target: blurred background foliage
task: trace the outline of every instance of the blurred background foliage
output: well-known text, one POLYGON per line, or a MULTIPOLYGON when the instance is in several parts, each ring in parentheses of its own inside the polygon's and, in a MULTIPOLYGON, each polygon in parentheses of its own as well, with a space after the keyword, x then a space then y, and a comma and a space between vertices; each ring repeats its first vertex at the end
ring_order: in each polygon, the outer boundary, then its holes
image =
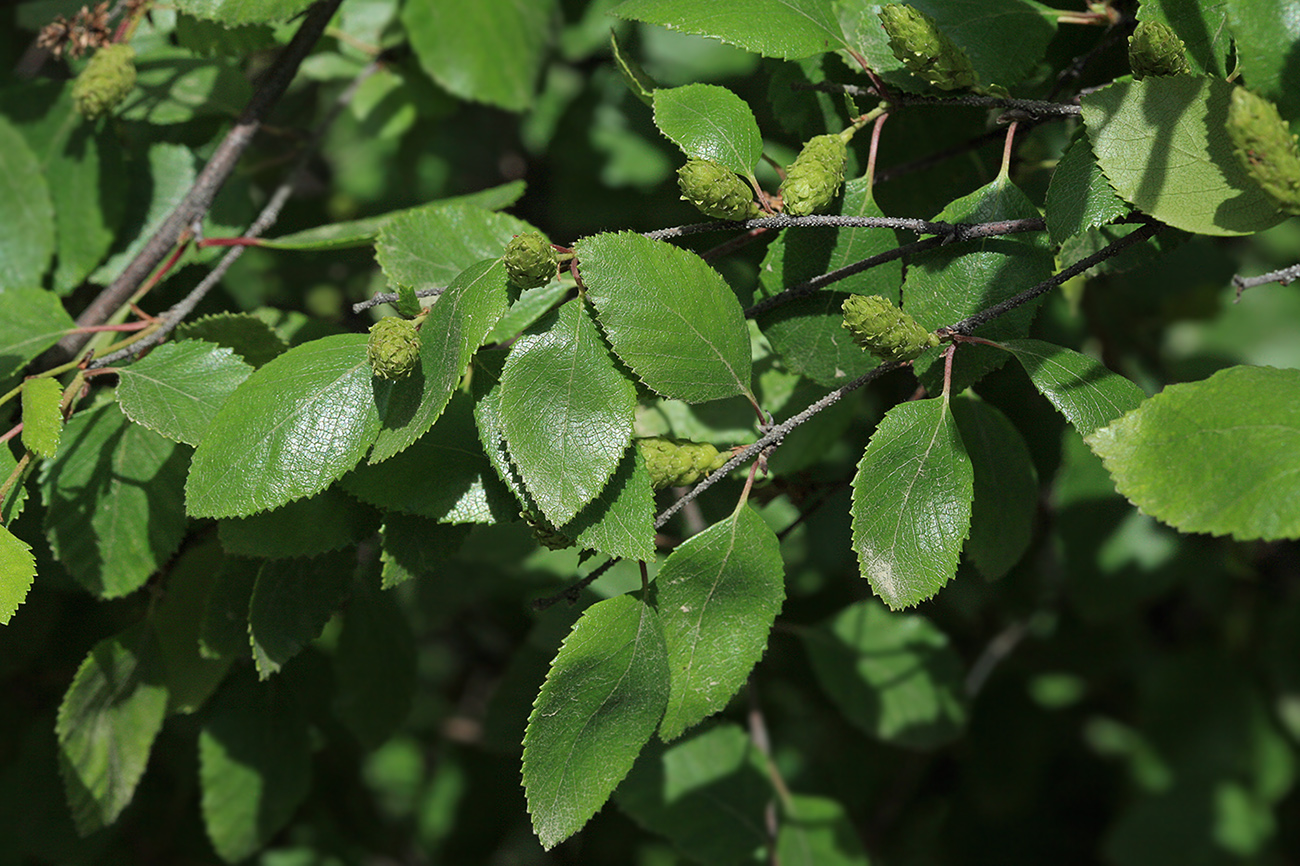
MULTIPOLYGON (((1247 543, 1178 534, 1137 512, 1117 495, 1100 462, 1037 394, 1017 365, 1007 365, 976 388, 1025 435, 1042 488, 1032 551, 1004 578, 990 583, 970 565, 918 614, 947 636, 969 704, 961 735, 937 748, 913 749, 872 736, 822 688, 806 647, 810 632, 870 594, 850 551, 847 479, 879 413, 914 388, 908 374, 892 376, 789 441, 772 462, 780 477, 755 493, 766 521, 781 531, 809 512, 782 540, 790 595, 747 695, 763 707, 775 762, 791 790, 838 800, 876 864, 1286 864, 1300 856, 1300 801, 1293 781, 1300 722, 1300 549, 1293 543, 1247 543)), ((518 114, 458 99, 431 80, 405 41, 397 0, 349 0, 220 198, 206 231, 236 235, 291 165, 309 129, 378 50, 390 59, 334 122, 274 234, 382 213, 522 179, 528 187, 512 211, 563 244, 600 230, 650 230, 697 220, 674 184, 680 157, 610 63, 608 27, 663 87, 703 81, 729 87, 755 110, 769 156, 786 163, 804 139, 845 116, 833 97, 787 89, 794 79, 855 80, 838 55, 797 63, 764 59, 716 42, 606 17, 615 0, 563 0, 530 108, 518 114)), ((539 550, 521 524, 473 527, 458 555, 388 593, 411 633, 416 687, 409 715, 391 737, 367 743, 333 699, 338 622, 280 674, 316 701, 305 709, 312 723, 313 789, 289 825, 255 861, 266 866, 365 863, 457 864, 612 863, 658 866, 687 861, 634 810, 608 805, 579 836, 544 854, 530 830, 518 774, 522 726, 551 657, 582 606, 639 584, 635 565, 619 564, 579 604, 533 613, 529 600, 562 589, 577 573, 576 553, 539 550)), ((40 580, 0 643, 0 863, 213 863, 199 819, 193 715, 170 718, 133 804, 115 826, 82 840, 74 833, 57 771, 53 713, 89 646, 139 618, 147 592, 105 603, 87 598, 38 544, 40 580)), ((1294 286, 1256 287, 1235 304, 1229 277, 1291 265, 1300 253, 1300 225, 1291 220, 1251 238, 1187 238, 1051 296, 1036 325, 1042 337, 1094 353, 1149 392, 1237 363, 1300 367, 1300 294, 1294 286)), ((190 179, 247 95, 247 79, 293 31, 291 25, 255 28, 211 49, 234 73, 202 109, 174 123, 121 119, 122 211, 115 248, 124 250, 190 179)), ((240 309, 266 318, 293 342, 370 324, 349 307, 383 287, 370 249, 320 253, 249 250, 197 314, 240 309)), ((983 111, 914 108, 884 125, 876 197, 886 214, 927 218, 996 175, 1002 140, 983 111), (985 143, 920 168, 916 161, 980 136, 985 143)), ((0 69, 19 69, 39 27, 81 3, 39 0, 0 6, 0 69)), ((1063 123, 1038 125, 1020 147, 1013 177, 1038 203, 1071 130, 1063 123)), ((675 417, 642 419, 646 426, 730 444, 753 429, 743 411, 683 408, 675 417)), ((1095 31, 1061 27, 1040 70, 1016 95, 1044 97, 1058 69, 1093 44, 1095 31)), ((168 570, 170 581, 210 582, 220 559, 212 531, 197 533, 168 570)), ((0 109, 19 126, 59 84, 5 73, 0 109)), ((161 311, 201 279, 209 253, 192 254, 149 302, 161 311)), ((764 248, 756 243, 718 265, 747 301, 764 248)), ((768 397, 799 409, 820 392, 769 365, 768 397)), ((739 485, 729 481, 701 501, 696 529, 729 512, 739 485)), ((1090 65, 1083 87, 1125 71, 1117 46, 1090 65)), ((153 13, 159 40, 179 42, 188 25, 162 6, 153 13)), ((92 281, 65 289, 68 308, 76 313, 99 288, 92 281)), ((749 710, 743 693, 722 720, 745 727, 749 710)), ((39 540, 40 509, 32 506, 17 523, 39 540)), ((71 67, 51 60, 41 75, 66 78, 71 67)), ((854 142, 860 173, 866 136, 854 142)))

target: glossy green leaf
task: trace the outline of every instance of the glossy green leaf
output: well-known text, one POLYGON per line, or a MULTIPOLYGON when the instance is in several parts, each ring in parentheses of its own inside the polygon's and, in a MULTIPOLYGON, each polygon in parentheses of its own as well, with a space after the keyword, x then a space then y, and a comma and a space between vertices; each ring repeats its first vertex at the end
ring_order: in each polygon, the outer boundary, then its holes
POLYGON ((628 447, 612 477, 599 494, 570 521, 559 528, 562 533, 574 539, 581 549, 598 551, 607 555, 633 560, 652 560, 655 552, 654 497, 650 476, 639 448, 632 442, 628 447))
POLYGON ((0 223, 6 227, 0 234, 0 295, 21 287, 39 286, 51 260, 55 245, 54 210, 48 185, 37 158, 21 134, 7 118, 0 116, 0 223))
POLYGON ((521 179, 472 193, 440 200, 414 208, 409 208, 360 219, 328 224, 261 241, 261 245, 273 249, 322 251, 350 248, 369 245, 375 241, 383 227, 398 217, 425 210, 459 204, 491 211, 503 209, 515 203, 524 193, 526 185, 521 179))
POLYGON ((511 457, 542 513, 556 526, 563 526, 602 490, 623 457, 631 437, 636 398, 634 384, 617 367, 581 298, 566 303, 555 318, 515 342, 502 373, 500 401, 502 428, 511 457))
POLYGON ((255 368, 262 366, 287 350, 289 344, 264 321, 250 313, 215 313, 178 325, 175 333, 178 340, 194 340, 210 342, 229 348, 246 363, 255 368))
POLYGON ((499 320, 484 342, 489 343, 511 343, 519 334, 532 325, 548 311, 559 304, 572 287, 569 283, 554 280, 543 286, 524 290, 499 320))
POLYGON ((356 560, 355 555, 344 552, 324 555, 316 558, 266 562, 258 573, 248 608, 248 627, 253 656, 260 678, 265 679, 280 671, 282 666, 319 635, 325 624, 346 598, 356 560))
POLYGON ((262 562, 258 560, 226 556, 222 560, 205 600, 199 636, 200 653, 204 659, 222 660, 245 659, 249 654, 249 640, 248 617, 250 601, 262 562))
POLYGON ((310 498, 291 502, 272 510, 241 518, 222 519, 217 526, 222 548, 230 555, 273 558, 313 556, 354 544, 372 535, 379 528, 380 518, 376 511, 333 486, 310 498))
POLYGON ((859 464, 853 481, 852 516, 853 545, 863 574, 877 594, 892 610, 912 606, 934 595, 954 575, 962 545, 970 529, 973 470, 946 399, 938 398, 898 404, 881 419, 859 464))
POLYGON ((1230 535, 1238 540, 1300 539, 1300 370, 1241 366, 1223 369, 1204 381, 1171 385, 1107 427, 1095 431, 1086 439, 1091 448, 1102 458, 1120 493, 1148 514, 1184 532, 1230 535))
POLYGON ((698 732, 669 745, 651 741, 615 793, 617 805, 639 825, 668 839, 676 849, 693 861, 714 866, 734 866, 750 862, 766 842, 764 813, 774 793, 761 758, 748 735, 739 726, 723 723, 698 732))
POLYGON ((961 661, 944 634, 925 617, 890 612, 874 600, 864 600, 846 608, 825 623, 800 633, 819 684, 848 720, 872 736, 886 742, 917 749, 935 749, 959 737, 968 715, 963 696, 961 661))
POLYGON ((476 350, 505 311, 507 303, 507 278, 504 266, 499 259, 478 262, 457 275, 431 308, 421 327, 420 368, 409 376, 394 383, 388 405, 369 462, 375 464, 386 460, 406 449, 433 426, 445 408, 476 350))
POLYGON ((394 594, 380 592, 377 586, 354 594, 345 612, 334 660, 336 678, 334 712, 342 724, 368 749, 377 748, 395 732, 409 714, 416 685, 416 643, 409 623, 394 594))
POLYGON ((40 458, 53 458, 57 451, 63 424, 61 405, 63 390, 58 381, 51 378, 34 378, 24 382, 22 393, 22 445, 40 458))
POLYGON ((9 529, 0 524, 0 625, 7 625, 25 599, 32 585, 36 572, 36 563, 30 546, 12 534, 9 529))
POLYGON ((121 119, 158 125, 182 124, 198 118, 210 116, 237 116, 252 95, 252 87, 241 69, 239 59, 232 57, 201 58, 184 49, 154 49, 137 60, 136 86, 115 112, 121 119))
POLYGON ((0 380, 4 380, 16 373, 31 360, 54 344, 69 330, 75 326, 55 294, 41 289, 18 286, 0 288, 0 380))
POLYGON ((78 582, 100 598, 116 598, 134 591, 168 560, 180 544, 187 526, 182 503, 187 450, 153 432, 129 422, 113 403, 74 415, 65 427, 59 455, 46 466, 41 478, 43 498, 46 504, 45 530, 53 552, 78 582))
POLYGON ((169 697, 163 679, 161 655, 153 630, 143 621, 96 644, 80 665, 60 705, 56 729, 60 750, 60 765, 69 806, 79 833, 84 836, 112 824, 130 803, 147 764, 152 745, 162 725, 169 697))
POLYGON ((1081 103, 1088 136, 1104 173, 1120 196, 1144 212, 1172 226, 1202 235, 1247 235, 1278 223, 1284 216, 1237 160, 1225 126, 1233 85, 1220 79, 1185 76, 1168 76, 1116 82, 1082 98, 1081 103))
POLYGON ((197 445, 220 408, 254 370, 229 349, 199 340, 188 340, 156 347, 148 356, 119 370, 118 399, 124 413, 132 420, 174 441, 197 445))
POLYGON ((210 19, 227 26, 288 21, 311 5, 311 0, 178 0, 176 5, 179 10, 201 19, 210 19))
POLYGON ((633 596, 621 595, 592 605, 583 614, 559 650, 534 705, 524 738, 523 783, 535 832, 544 848, 551 848, 579 830, 598 811, 629 770, 660 722, 669 693, 669 671, 662 627, 654 610, 633 596))
POLYGON ((1071 237, 1089 229, 1108 224, 1126 215, 1130 209, 1116 194, 1099 166, 1086 137, 1078 136, 1060 159, 1050 181, 1044 207, 1044 216, 1052 242, 1059 245, 1071 237))
POLYGON ((708 160, 722 165, 739 175, 752 178, 754 169, 762 154, 762 137, 752 111, 742 99, 724 87, 704 84, 691 84, 680 87, 656 89, 653 94, 654 121, 661 133, 678 145, 686 156, 708 160))
POLYGON ((1184 43, 1187 59, 1193 71, 1220 78, 1231 70, 1225 67, 1229 59, 1234 32, 1228 26, 1231 3, 1226 0, 1198 0, 1190 3, 1179 0, 1146 0, 1141 4, 1138 16, 1140 21, 1158 21, 1168 25, 1184 43))
POLYGON ((201 808, 207 834, 218 855, 228 863, 240 862, 257 851, 289 821, 311 786, 311 739, 306 721, 290 690, 277 683, 258 683, 249 675, 233 676, 213 700, 198 737, 199 779, 202 791, 201 808))
POLYGON ((783 866, 867 866, 869 861, 858 838, 857 829, 844 808, 838 801, 824 797, 794 794, 783 802, 784 810, 777 839, 776 854, 783 866))
MULTIPOLYGON (((1032 0, 912 0, 907 4, 932 16, 943 32, 968 54, 980 84, 1013 85, 1031 73, 1044 56, 1057 28, 1055 10, 1032 0)), ((931 90, 922 79, 907 72, 891 50, 888 37, 880 23, 878 11, 885 4, 861 0, 841 1, 835 5, 848 45, 863 55, 875 71, 883 75, 886 81, 913 91, 931 90)))
POLYGON ((951 406, 964 446, 972 461, 974 497, 970 536, 965 549, 985 577, 991 579, 1002 577, 1020 560, 1030 543, 1038 504, 1038 479, 1029 451, 1020 433, 998 409, 970 395, 952 400, 951 406))
POLYGON ((766 648, 769 631, 784 600, 784 570, 777 537, 757 513, 746 506, 679 545, 663 564, 655 580, 655 603, 664 629, 672 687, 659 734, 663 740, 672 740, 706 717, 722 709, 743 684, 766 648))
POLYGON ((225 677, 235 657, 207 658, 202 654, 200 641, 204 610, 224 560, 215 539, 210 538, 184 551, 169 568, 164 592, 152 610, 150 620, 158 640, 168 694, 168 713, 190 714, 200 709, 225 677))
MULTIPOLYGON (((950 244, 922 254, 909 266, 902 294, 903 308, 930 331, 956 322, 1032 287, 1053 273, 1053 258, 1046 238, 1039 233, 983 239, 970 244, 950 244)), ((1040 214, 1024 193, 1003 175, 978 190, 951 203, 934 219, 952 222, 969 222, 1037 218, 1040 214)), ((957 350, 953 366, 952 393, 958 393, 987 373, 1006 362, 1006 354, 988 347, 967 345, 957 350)), ((980 328, 977 335, 992 340, 1026 336, 1042 297, 1023 305, 980 328)), ((933 394, 942 388, 944 365, 941 352, 930 351, 913 362, 919 378, 933 394)))
POLYGON ((1081 435, 1086 436, 1139 405, 1145 397, 1141 389, 1125 378, 1112 372, 1090 357, 1066 348, 1037 340, 1005 340, 1002 344, 1013 353, 1023 366, 1038 390, 1065 416, 1081 435))
POLYGON ((444 523, 492 523, 518 519, 518 508, 508 491, 504 489, 476 441, 472 402, 467 394, 456 392, 452 396, 447 408, 432 429, 402 453, 379 464, 363 464, 344 477, 341 487, 362 501, 383 509, 423 516, 444 523))
POLYGON ((425 72, 447 91, 464 99, 481 102, 511 111, 521 111, 532 106, 536 82, 550 39, 554 0, 509 0, 507 5, 479 3, 474 0, 440 0, 436 3, 417 3, 404 5, 401 19, 414 52, 425 72))
POLYGON ((831 10, 831 5, 823 0, 736 0, 723 4, 694 2, 690 0, 628 0, 613 9, 612 14, 621 18, 656 24, 693 34, 715 38, 764 56, 794 59, 837 50, 843 45, 840 28, 831 10))
POLYGON ((577 248, 582 276, 605 333, 619 358, 650 387, 664 396, 691 402, 701 402, 749 393, 751 372, 749 336, 739 303, 725 281, 698 256, 659 241, 625 232, 600 234, 578 241, 577 248))
POLYGON ((437 564, 457 554, 472 527, 468 525, 454 525, 437 523, 422 517, 393 513, 386 515, 382 531, 382 589, 389 589, 403 582, 435 573, 437 564))
POLYGON ((493 213, 468 204, 459 203, 418 208, 396 215, 382 226, 376 244, 376 258, 391 284, 412 286, 418 290, 445 287, 465 269, 485 259, 499 259, 511 237, 535 230, 529 224, 508 215, 493 213))
POLYGON ((318 493, 358 463, 376 437, 390 386, 375 381, 366 358, 366 334, 346 334, 328 337, 295 347, 253 373, 220 409, 195 453, 186 488, 186 509, 190 515, 212 517, 246 516, 318 493))
POLYGON ((1226 8, 1238 64, 1251 91, 1272 101, 1277 107, 1282 117, 1290 122, 1300 119, 1300 93, 1294 85, 1294 73, 1287 68, 1300 36, 1300 22, 1296 21, 1294 5, 1288 0, 1226 0, 1226 8))

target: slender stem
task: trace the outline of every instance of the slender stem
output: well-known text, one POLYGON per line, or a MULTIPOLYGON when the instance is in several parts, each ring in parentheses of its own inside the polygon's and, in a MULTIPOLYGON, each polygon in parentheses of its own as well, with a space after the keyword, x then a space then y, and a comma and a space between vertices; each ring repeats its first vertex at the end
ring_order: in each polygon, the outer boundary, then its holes
POLYGON ((1236 274, 1231 280, 1237 291, 1237 300, 1240 300, 1242 292, 1246 289, 1274 282, 1284 286, 1288 285, 1293 281, 1300 278, 1300 263, 1286 268, 1277 270, 1253 277, 1244 277, 1236 274))
MULTIPOLYGON (((379 293, 366 300, 353 304, 352 309, 353 313, 359 313, 378 305, 397 302, 399 298, 398 293, 379 293)), ((440 296, 446 289, 445 287, 428 288, 415 291, 417 298, 440 296)))
POLYGON ((924 234, 951 236, 962 231, 963 226, 940 222, 931 222, 918 219, 883 217, 854 217, 828 214, 797 217, 782 215, 765 216, 743 221, 715 221, 667 228, 644 233, 645 237, 655 240, 668 240, 706 232, 767 228, 778 229, 794 227, 849 227, 906 230, 924 234))
MULTIPOLYGON (((1078 104, 969 94, 949 97, 935 97, 893 92, 888 100, 895 106, 920 105, 943 105, 988 108, 1004 108, 1023 113, 1034 118, 1079 116, 1081 110, 1078 104)), ((874 89, 856 85, 825 82, 817 84, 797 83, 792 86, 797 90, 815 90, 829 92, 841 92, 851 96, 877 97, 874 89)))
POLYGON ((568 600, 570 604, 576 603, 583 589, 592 583, 601 576, 619 560, 618 558, 611 558, 579 581, 562 591, 554 595, 534 600, 531 607, 536 611, 543 611, 563 600, 568 600))

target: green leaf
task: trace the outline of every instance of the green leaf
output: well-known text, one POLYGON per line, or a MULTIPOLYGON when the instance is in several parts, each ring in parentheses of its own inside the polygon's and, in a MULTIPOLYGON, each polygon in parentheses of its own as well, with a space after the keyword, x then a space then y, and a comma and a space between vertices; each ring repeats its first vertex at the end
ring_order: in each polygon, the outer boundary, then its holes
POLYGON ((728 89, 714 85, 691 84, 680 87, 656 89, 653 94, 654 121, 661 133, 678 145, 686 156, 709 160, 722 165, 742 176, 752 178, 754 169, 762 154, 762 137, 752 111, 746 103, 728 89))
POLYGON ((69 330, 75 327, 56 294, 37 288, 13 286, 0 289, 0 380, 4 380, 16 373, 31 360, 54 344, 69 330))
POLYGON ((233 676, 216 696, 199 735, 199 779, 202 790, 201 809, 207 833, 217 854, 228 863, 240 862, 257 851, 288 822, 308 792, 311 774, 311 739, 308 726, 290 690, 279 684, 258 683, 248 675, 233 676))
POLYGON ((853 481, 852 518, 853 546, 858 556, 861 572, 884 602, 894 609, 911 606, 934 595, 955 573, 962 544, 970 530, 973 470, 946 399, 931 399, 898 404, 882 418, 859 464, 853 481))
POLYGON ((162 725, 169 697, 162 679, 161 654, 155 637, 147 623, 141 622, 96 644, 81 664, 60 705, 56 729, 60 748, 60 764, 69 806, 79 833, 84 836, 112 824, 130 803, 147 764, 152 745, 162 725))
POLYGON ((205 601, 199 636, 200 654, 206 659, 229 660, 249 657, 249 639, 248 618, 250 601, 262 561, 227 556, 223 558, 205 601))
POLYGON ((382 533, 382 589, 389 589, 408 580, 424 576, 433 572, 436 564, 456 554, 471 529, 470 525, 453 525, 437 523, 424 518, 400 514, 390 514, 385 517, 382 533))
POLYGON ((62 428, 61 402, 63 390, 58 381, 51 378, 36 378, 25 381, 22 391, 22 445, 40 458, 53 458, 57 452, 62 428))
POLYGON ((406 617, 393 593, 382 593, 375 586, 356 593, 344 613, 334 663, 336 678, 334 713, 346 728, 354 734, 363 747, 374 750, 397 730, 409 713, 416 684, 416 644, 406 617))
POLYGON ((668 839, 679 852, 696 862, 716 866, 732 866, 753 861, 755 852, 762 850, 767 841, 764 813, 774 794, 761 757, 746 733, 735 724, 718 724, 668 746, 655 741, 648 745, 614 795, 618 806, 639 825, 668 839))
POLYGON ((1031 541, 1038 504, 1038 479, 1029 451, 1019 432, 998 409, 972 396, 963 396, 952 401, 951 406, 963 443, 972 461, 974 498, 970 537, 965 549, 986 579, 1003 577, 1020 559, 1031 541))
POLYGON ((598 811, 628 771, 660 722, 669 692, 669 671, 662 627, 653 608, 627 594, 593 604, 583 614, 559 650, 534 705, 524 739, 523 782, 534 830, 544 848, 550 849, 579 830, 598 811))
POLYGON ((498 259, 478 262, 457 275, 431 308, 421 327, 420 368, 409 376, 394 383, 369 462, 375 464, 386 460, 406 449, 433 426, 444 410, 476 350, 504 312, 507 304, 507 277, 503 263, 498 259))
POLYGON ((355 557, 345 552, 329 554, 312 559, 266 562, 259 571, 248 608, 248 627, 253 656, 260 678, 265 679, 280 671, 283 665, 320 634, 325 624, 347 597, 355 557))
POLYGON ((1070 145, 1059 161, 1049 184, 1044 209, 1049 235, 1054 244, 1062 244, 1069 238, 1087 230, 1105 225, 1123 217, 1129 212, 1129 208, 1116 194, 1099 166, 1086 137, 1079 135, 1070 145))
POLYGON ((795 794, 782 801, 784 809, 777 840, 776 855, 782 866, 867 866, 869 861, 858 839, 858 832, 843 806, 837 801, 829 798, 795 794))
MULTIPOLYGON (((1017 294, 1051 276, 1054 262, 1046 237, 1019 235, 986 239, 970 244, 952 244, 924 253, 908 269, 903 291, 903 306, 921 325, 931 330, 956 322, 1017 294)), ((1021 190, 1003 175, 984 187, 951 203, 934 219, 951 222, 981 222, 1039 217, 1038 211, 1021 190)), ((1007 361, 1004 353, 985 346, 962 346, 957 350, 953 366, 952 393, 958 393, 1007 361)), ((1026 336, 1041 301, 1041 296, 980 328, 979 336, 993 340, 1026 336)), ((941 352, 930 352, 913 362, 921 382, 934 394, 941 390, 944 365, 941 352)))
POLYGON ((1300 370, 1241 366, 1223 369, 1204 381, 1171 385, 1107 427, 1094 431, 1086 441, 1102 459, 1119 492, 1149 515, 1182 531, 1229 535, 1239 540, 1300 538, 1300 370))
POLYGON ((4 526, 0 524, 0 625, 7 625, 25 599, 32 585, 36 572, 36 563, 30 546, 15 536, 4 526))
POLYGON ((1284 215, 1235 157, 1225 124, 1233 84, 1217 79, 1188 76, 1168 76, 1116 82, 1081 98, 1081 104, 1087 132, 1100 165, 1118 194, 1139 209, 1168 224, 1190 232, 1213 235, 1247 235, 1279 223, 1284 215))
POLYGON ((278 22, 290 20, 311 5, 311 0, 179 0, 176 4, 177 9, 201 19, 210 19, 227 26, 278 22))
POLYGON ((228 55, 242 57, 261 51, 277 47, 274 31, 268 24, 246 24, 230 26, 213 21, 202 20, 185 13, 177 14, 174 36, 178 45, 200 56, 228 55))
POLYGON ((464 99, 487 103, 509 111, 522 111, 532 106, 537 78, 551 37, 551 20, 556 5, 553 0, 509 0, 508 5, 485 4, 471 0, 440 0, 436 3, 414 3, 403 6, 402 22, 421 68, 448 92, 464 99))
POLYGON ((43 498, 47 506, 45 529, 53 552, 78 582, 100 598, 116 598, 134 591, 172 556, 185 534, 186 526, 182 494, 187 450, 153 432, 129 422, 113 403, 74 415, 65 427, 59 455, 46 466, 41 478, 43 498))
POLYGON ((722 709, 743 684, 764 651, 771 626, 784 600, 784 570, 777 537, 757 513, 746 506, 678 546, 663 564, 655 580, 655 602, 663 626, 671 675, 671 692, 659 731, 662 739, 669 742, 706 717, 722 709))
POLYGON ((694 403, 750 393, 751 362, 748 332, 739 303, 721 276, 695 254, 629 232, 599 234, 577 242, 582 276, 605 333, 619 358, 651 388, 664 396, 694 403))
POLYGON ((365 352, 367 337, 363 334, 342 334, 321 339, 295 347, 253 373, 221 407, 196 451, 186 486, 186 509, 191 515, 213 517, 246 516, 318 493, 358 463, 377 436, 389 386, 373 382, 365 352))
POLYGON ((118 399, 124 413, 132 420, 174 441, 197 445, 220 408, 254 370, 229 349, 198 340, 187 340, 158 346, 144 358, 119 370, 118 399))
POLYGON ((1137 407, 1145 398, 1145 394, 1134 384, 1086 355, 1042 341, 1025 339, 1004 341, 1003 345, 1013 353, 1023 366, 1036 387, 1070 422, 1083 437, 1137 407))
POLYGON ((523 291, 497 323, 484 342, 489 343, 511 343, 519 334, 532 325, 551 309, 559 305, 563 298, 573 287, 570 283, 553 280, 545 285, 523 291))
POLYGON ((294 501, 273 510, 246 517, 221 520, 218 525, 219 536, 223 549, 231 555, 276 558, 313 556, 354 544, 370 536, 378 529, 380 521, 378 513, 333 486, 318 494, 306 499, 294 501))
POLYGON ((653 94, 657 87, 656 83, 641 67, 633 57, 629 55, 619 41, 616 30, 610 28, 610 48, 614 61, 630 91, 641 101, 649 106, 653 106, 653 94))
POLYGON ((602 490, 623 457, 631 438, 636 396, 634 384, 617 367, 581 298, 563 305, 555 318, 515 342, 502 373, 500 400, 502 428, 510 455, 542 513, 556 526, 563 526, 602 490))
POLYGON ((55 216, 48 185, 37 158, 20 133, 7 118, 0 116, 0 224, 6 227, 0 234, 0 295, 21 287, 40 285, 51 260, 55 244, 55 216))
POLYGON ((491 211, 503 209, 515 203, 524 193, 526 185, 521 179, 471 193, 439 200, 428 204, 364 218, 319 226, 275 238, 261 240, 260 245, 274 249, 323 251, 367 246, 374 242, 382 228, 397 217, 436 208, 459 204, 491 211))
POLYGON ((252 88, 242 69, 240 59, 232 57, 198 58, 185 49, 155 48, 137 62, 136 86, 115 113, 123 120, 149 123, 153 125, 183 124, 198 118, 213 116, 223 117, 238 116, 252 95, 252 88))
POLYGON ((420 290, 444 287, 464 270, 485 259, 501 258, 505 246, 513 236, 535 231, 532 226, 511 216, 489 212, 477 207, 461 203, 416 209, 399 214, 387 221, 380 230, 376 246, 376 257, 391 285, 408 285, 420 290))
POLYGON ((245 362, 255 368, 259 368, 281 354, 288 348, 288 344, 268 323, 250 313, 227 313, 214 314, 182 323, 175 331, 178 341, 190 340, 205 341, 229 348, 245 362))
POLYGON ((493 523, 518 519, 518 510, 513 498, 503 487, 477 442, 471 400, 466 393, 456 392, 433 428, 406 450, 380 464, 362 464, 344 477, 340 484, 344 490, 362 501, 383 509, 423 516, 444 523, 493 523))
POLYGON ((89 276, 90 281, 106 285, 113 280, 140 251, 191 188, 197 175, 196 156, 187 146, 167 142, 149 144, 145 158, 137 157, 127 162, 128 194, 121 226, 120 239, 128 241, 125 248, 115 247, 114 254, 89 276))
POLYGON ((210 539, 188 548, 169 568, 164 592, 152 610, 150 620, 157 637, 167 685, 169 713, 191 714, 201 708, 224 678, 233 660, 233 655, 215 659, 203 656, 200 642, 204 610, 224 560, 214 539, 210 539))
POLYGON ((1287 0, 1228 0, 1225 4, 1238 64, 1251 91, 1272 101, 1277 107, 1282 117, 1289 121, 1300 119, 1300 94, 1293 85, 1292 74, 1287 70, 1288 58, 1295 49, 1298 34, 1294 19, 1294 6, 1287 0))
POLYGON ((626 450, 612 477, 599 494, 568 523, 560 527, 561 533, 575 540, 582 549, 599 551, 610 556, 634 560, 653 560, 655 551, 654 496, 650 476, 639 448, 632 441, 626 450))
POLYGON ((890 612, 874 600, 864 600, 846 608, 826 622, 800 633, 819 684, 848 720, 876 739, 914 749, 935 749, 959 737, 967 716, 963 695, 961 661, 944 634, 925 617, 890 612))
POLYGON ((690 0, 628 0, 612 10, 611 14, 621 18, 646 22, 693 34, 715 38, 763 56, 796 59, 836 50, 843 46, 843 38, 829 4, 823 0, 733 0, 724 4, 694 2, 690 0))
POLYGON ((1237 34, 1227 26, 1232 3, 1227 0, 1199 0, 1193 3, 1186 3, 1179 0, 1146 0, 1141 4, 1139 15, 1140 21, 1158 21, 1167 25, 1184 42, 1188 61, 1193 70, 1219 78, 1231 70, 1225 67, 1231 53, 1231 43, 1237 34))

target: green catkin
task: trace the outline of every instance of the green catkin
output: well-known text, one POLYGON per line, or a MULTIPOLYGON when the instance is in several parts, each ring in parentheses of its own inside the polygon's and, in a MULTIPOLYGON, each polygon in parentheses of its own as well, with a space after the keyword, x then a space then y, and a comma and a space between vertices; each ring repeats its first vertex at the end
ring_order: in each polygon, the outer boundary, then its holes
POLYGON ((844 327, 849 330, 855 343, 885 362, 904 362, 913 360, 926 350, 939 344, 938 337, 921 326, 907 313, 880 296, 851 295, 842 305, 844 327))
POLYGON ((666 437, 648 437, 637 440, 651 477, 653 489, 658 490, 668 487, 694 485, 727 462, 731 454, 719 452, 713 445, 666 437))
POLYGON ((558 255, 548 240, 538 233, 533 232, 515 236, 507 245, 504 252, 504 262, 510 282, 523 290, 543 286, 557 275, 558 255))
POLYGON ((399 379, 410 374, 419 361, 420 340, 415 321, 393 316, 384 318, 371 327, 367 347, 367 356, 375 376, 385 379, 399 379))
POLYGON ((925 13, 906 4, 888 4, 878 14, 889 39, 892 53, 910 71, 923 78, 932 85, 943 90, 972 89, 977 81, 971 60, 964 50, 943 33, 934 19, 925 13))
POLYGON ((1167 25, 1158 21, 1143 21, 1138 24, 1133 34, 1129 38, 1128 57, 1136 81, 1151 76, 1170 76, 1190 73, 1185 52, 1185 45, 1167 25))
POLYGON ((712 161, 698 158, 690 158, 678 171, 678 182, 682 200, 688 201, 704 214, 713 218, 731 220, 743 220, 759 215, 760 209, 752 197, 752 190, 746 182, 728 168, 712 161))
POLYGON ((521 510, 520 515, 529 527, 536 541, 551 550, 561 550, 575 546, 574 540, 556 529, 545 517, 526 510, 521 510))
POLYGON ((1300 154, 1295 137, 1272 103, 1242 87, 1233 90, 1229 106, 1226 128, 1233 145, 1234 154, 1247 172, 1284 213, 1300 216, 1300 154))
POLYGON ((85 118, 93 120, 110 112, 131 92, 136 83, 135 52, 130 45, 119 43, 104 46, 98 49, 74 82, 72 89, 72 96, 75 108, 85 118))
POLYGON ((813 137, 804 146, 795 160, 786 170, 786 176, 780 188, 784 212, 792 216, 806 216, 823 210, 833 201, 843 182, 845 165, 847 158, 847 137, 843 134, 827 134, 813 137))

